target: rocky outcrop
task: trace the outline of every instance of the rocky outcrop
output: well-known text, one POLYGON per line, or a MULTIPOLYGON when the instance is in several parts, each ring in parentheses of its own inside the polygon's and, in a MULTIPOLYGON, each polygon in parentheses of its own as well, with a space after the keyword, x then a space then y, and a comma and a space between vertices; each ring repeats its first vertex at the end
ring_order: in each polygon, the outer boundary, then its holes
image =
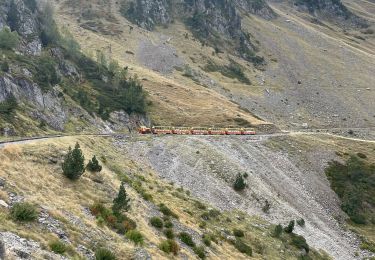
POLYGON ((264 0, 236 0, 232 1, 236 4, 236 6, 243 10, 252 14, 254 14, 266 19, 271 19, 276 17, 277 15, 276 14, 264 0))
POLYGON ((16 31, 21 37, 20 51, 26 54, 35 55, 40 55, 42 48, 42 44, 40 38, 40 24, 38 20, 38 14, 37 10, 36 5, 30 5, 34 1, 14 0, 6 0, 0 2, 0 29, 5 26, 9 26, 12 31, 16 31))
POLYGON ((226 49, 231 51, 245 59, 252 62, 262 63, 263 59, 259 58, 255 59, 256 48, 252 43, 250 39, 250 35, 242 30, 241 16, 239 10, 260 15, 266 18, 270 18, 274 17, 273 11, 264 1, 242 0, 231 1, 229 0, 189 0, 173 1, 159 0, 155 1, 145 0, 137 0, 134 2, 130 2, 128 8, 123 13, 130 21, 146 29, 151 30, 157 25, 169 25, 175 18, 185 22, 196 38, 218 49, 226 49))
POLYGON ((44 250, 38 242, 32 240, 28 240, 10 232, 0 232, 0 259, 50 259, 63 260, 67 259, 66 257, 52 253, 48 251, 44 250))
POLYGON ((147 0, 138 0, 135 2, 131 2, 127 11, 126 12, 127 17, 133 22, 148 30, 153 30, 156 25, 165 25, 170 23, 171 21, 170 4, 169 6, 170 1, 164 0, 155 0, 151 1, 147 0))
POLYGON ((350 26, 359 27, 363 28, 368 26, 366 20, 359 17, 354 14, 339 0, 294 0, 293 3, 300 11, 307 12, 315 16, 323 19, 327 19, 345 26, 350 26))
POLYGON ((53 128, 57 130, 64 130, 64 125, 68 119, 67 113, 63 107, 62 102, 59 97, 60 92, 57 87, 45 93, 41 90, 39 86, 28 79, 24 78, 17 78, 7 74, 0 77, 0 102, 6 101, 12 94, 20 103, 24 103, 34 108, 29 111, 29 115, 41 121, 45 122, 53 128))

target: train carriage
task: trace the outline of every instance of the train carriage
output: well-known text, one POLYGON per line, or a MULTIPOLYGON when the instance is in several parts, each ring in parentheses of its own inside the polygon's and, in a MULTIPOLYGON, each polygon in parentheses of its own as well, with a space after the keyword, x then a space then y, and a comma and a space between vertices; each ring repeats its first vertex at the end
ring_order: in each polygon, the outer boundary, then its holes
POLYGON ((191 128, 187 127, 177 127, 173 129, 173 134, 180 135, 190 135, 192 130, 191 128))
POLYGON ((155 134, 173 134, 173 127, 163 126, 155 126, 153 127, 152 128, 152 133, 155 134))
POLYGON ((256 133, 254 129, 250 128, 245 128, 244 130, 243 128, 242 134, 245 135, 256 135, 256 133))
POLYGON ((209 133, 208 128, 200 127, 198 128, 192 128, 191 133, 191 134, 196 135, 208 135, 209 133))
POLYGON ((207 134, 212 135, 224 135, 226 134, 226 130, 222 128, 209 128, 208 131, 209 133, 207 134))
POLYGON ((227 128, 226 131, 226 135, 242 135, 242 130, 238 128, 227 128))

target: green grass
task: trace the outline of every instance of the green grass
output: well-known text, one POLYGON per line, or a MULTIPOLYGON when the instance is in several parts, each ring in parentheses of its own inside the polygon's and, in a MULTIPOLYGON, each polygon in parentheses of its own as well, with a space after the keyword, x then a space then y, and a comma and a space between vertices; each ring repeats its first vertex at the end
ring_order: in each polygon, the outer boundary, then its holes
MULTIPOLYGON (((326 170, 326 174, 331 184, 332 189, 335 191, 341 200, 341 207, 349 216, 352 221, 357 224, 375 224, 375 165, 364 159, 359 158, 358 156, 352 155, 345 164, 335 161, 330 162, 326 170)), ((364 157, 361 153, 360 157, 364 157)))
POLYGON ((222 74, 224 76, 228 78, 236 79, 241 82, 249 85, 252 83, 251 82, 247 77, 244 72, 244 68, 239 64, 232 60, 231 61, 229 65, 225 65, 223 66, 215 64, 213 61, 209 61, 207 65, 203 68, 204 71, 209 72, 218 72, 222 74))

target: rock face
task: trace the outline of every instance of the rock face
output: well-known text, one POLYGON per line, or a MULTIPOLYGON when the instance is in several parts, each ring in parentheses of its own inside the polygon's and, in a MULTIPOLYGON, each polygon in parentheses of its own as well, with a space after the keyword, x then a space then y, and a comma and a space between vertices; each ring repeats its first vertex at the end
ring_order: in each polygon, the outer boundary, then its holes
POLYGON ((203 42, 207 43, 216 48, 227 48, 227 46, 232 46, 236 54, 247 60, 252 61, 255 55, 254 53, 256 49, 250 40, 250 36, 242 30, 240 10, 244 12, 248 12, 259 15, 265 18, 271 18, 276 16, 271 8, 263 1, 243 0, 229 1, 231 0, 176 0, 172 1, 160 0, 155 1, 145 0, 138 0, 134 2, 130 2, 127 11, 123 12, 128 19, 146 29, 151 30, 157 25, 167 25, 175 19, 180 19, 186 24, 195 36, 203 42))
POLYGON ((127 9, 127 14, 130 20, 135 23, 146 29, 150 30, 154 29, 155 25, 165 25, 171 23, 171 18, 169 1, 165 0, 156 0, 152 1, 146 0, 137 0, 136 3, 131 2, 128 11, 127 9))
POLYGON ((328 19, 332 21, 335 21, 343 25, 349 26, 362 27, 366 27, 368 26, 365 20, 355 15, 347 9, 345 5, 339 0, 294 0, 293 2, 295 6, 297 6, 300 11, 308 12, 313 15, 320 18, 324 19, 328 19))
POLYGON ((28 79, 22 78, 15 78, 8 74, 4 74, 3 76, 0 76, 0 102, 4 101, 12 95, 20 102, 25 103, 34 107, 29 113, 34 118, 45 121, 53 128, 57 130, 63 130, 68 117, 60 99, 58 96, 60 92, 56 88, 45 93, 41 90, 39 86, 28 79))
POLYGON ((40 24, 38 20, 38 14, 36 5, 32 4, 35 1, 13 0, 6 0, 0 2, 0 29, 5 26, 9 26, 12 31, 16 31, 21 37, 21 42, 20 51, 26 54, 35 55, 40 55, 42 49, 42 45, 41 41, 39 37, 40 33, 40 24))

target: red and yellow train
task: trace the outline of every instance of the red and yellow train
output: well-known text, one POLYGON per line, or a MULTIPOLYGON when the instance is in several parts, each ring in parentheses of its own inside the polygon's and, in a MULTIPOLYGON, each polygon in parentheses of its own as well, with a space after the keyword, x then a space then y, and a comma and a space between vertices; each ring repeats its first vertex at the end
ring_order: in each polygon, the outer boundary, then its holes
POLYGON ((255 129, 249 128, 237 128, 233 127, 227 128, 219 128, 211 127, 213 128, 201 127, 183 127, 161 126, 154 126, 150 128, 142 125, 139 129, 139 134, 159 134, 182 135, 256 135, 255 129))

